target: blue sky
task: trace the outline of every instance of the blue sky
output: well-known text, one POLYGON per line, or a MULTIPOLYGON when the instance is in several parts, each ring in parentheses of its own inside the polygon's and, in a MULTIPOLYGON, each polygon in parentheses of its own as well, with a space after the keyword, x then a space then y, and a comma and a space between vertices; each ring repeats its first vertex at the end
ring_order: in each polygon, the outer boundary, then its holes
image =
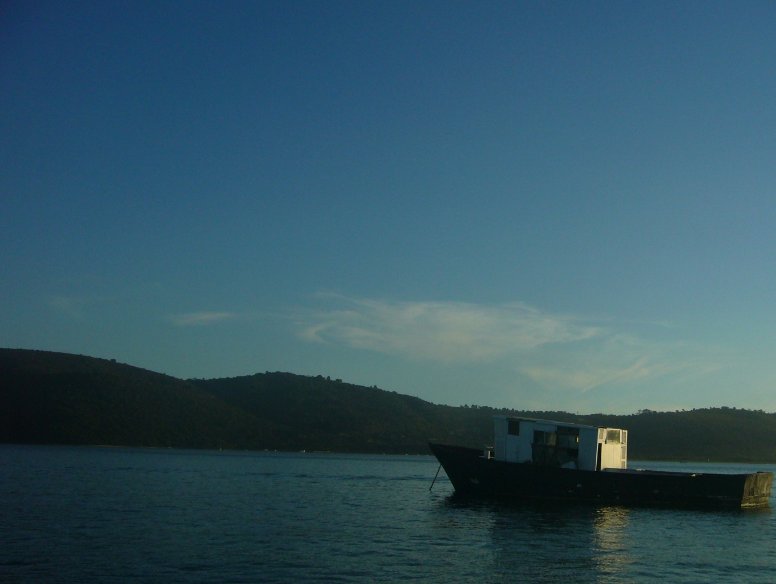
POLYGON ((774 2, 687 2, 16 2, 0 7, 0 346, 53 350, 105 357, 181 377, 222 377, 276 370, 325 375, 449 404, 622 413, 725 405, 776 411, 776 47, 774 2))

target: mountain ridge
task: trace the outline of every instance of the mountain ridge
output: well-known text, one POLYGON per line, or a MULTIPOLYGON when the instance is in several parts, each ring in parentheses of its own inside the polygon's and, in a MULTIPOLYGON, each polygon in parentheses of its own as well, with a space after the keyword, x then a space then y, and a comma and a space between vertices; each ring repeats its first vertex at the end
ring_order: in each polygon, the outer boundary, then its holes
POLYGON ((735 462, 776 461, 776 414, 727 407, 671 412, 642 411, 631 415, 593 414, 579 415, 561 411, 521 411, 479 406, 447 406, 379 388, 360 386, 322 376, 305 376, 283 372, 268 372, 229 378, 185 380, 111 360, 72 354, 22 349, 0 349, 0 442, 44 444, 90 444, 192 448, 262 449, 390 453, 428 453, 427 440, 476 446, 492 443, 492 415, 500 413, 629 429, 629 459, 717 460, 735 462))

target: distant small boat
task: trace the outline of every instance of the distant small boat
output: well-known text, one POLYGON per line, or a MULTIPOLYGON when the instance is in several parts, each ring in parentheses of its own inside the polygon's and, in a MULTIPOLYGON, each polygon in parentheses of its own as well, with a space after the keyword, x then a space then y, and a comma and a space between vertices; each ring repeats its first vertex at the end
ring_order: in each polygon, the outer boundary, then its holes
POLYGON ((459 495, 519 500, 547 499, 601 502, 624 505, 646 505, 697 508, 768 508, 773 478, 772 472, 736 474, 673 472, 627 468, 627 430, 535 419, 494 416, 494 447, 482 449, 433 443, 428 443, 459 495))

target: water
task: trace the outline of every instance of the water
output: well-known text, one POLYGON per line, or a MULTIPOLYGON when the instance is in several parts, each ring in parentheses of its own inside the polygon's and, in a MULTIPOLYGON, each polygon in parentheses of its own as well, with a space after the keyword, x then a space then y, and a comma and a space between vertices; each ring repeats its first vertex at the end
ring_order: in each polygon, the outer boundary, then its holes
MULTIPOLYGON (((430 493, 429 488, 438 466, 433 458, 424 456, 371 456, 324 454, 296 454, 0 445, 0 582, 396 582, 410 580, 429 582, 773 582, 776 578, 776 518, 771 510, 748 512, 709 512, 586 506, 464 504, 451 497, 452 488, 443 471, 430 493)), ((733 472, 753 466, 635 464, 652 468, 733 472)), ((775 466, 757 465, 756 469, 775 470, 775 466)))

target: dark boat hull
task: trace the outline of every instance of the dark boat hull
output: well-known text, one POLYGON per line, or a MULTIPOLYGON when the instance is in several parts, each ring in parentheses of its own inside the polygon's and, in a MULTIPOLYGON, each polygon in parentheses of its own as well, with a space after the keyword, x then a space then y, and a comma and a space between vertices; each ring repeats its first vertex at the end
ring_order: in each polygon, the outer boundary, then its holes
POLYGON ((458 494, 471 496, 521 500, 546 499, 585 501, 630 505, 647 505, 698 508, 768 508, 773 477, 772 473, 728 474, 686 473, 639 470, 619 470, 587 471, 529 464, 510 463, 484 458, 482 450, 431 443, 430 448, 443 467, 458 494))

